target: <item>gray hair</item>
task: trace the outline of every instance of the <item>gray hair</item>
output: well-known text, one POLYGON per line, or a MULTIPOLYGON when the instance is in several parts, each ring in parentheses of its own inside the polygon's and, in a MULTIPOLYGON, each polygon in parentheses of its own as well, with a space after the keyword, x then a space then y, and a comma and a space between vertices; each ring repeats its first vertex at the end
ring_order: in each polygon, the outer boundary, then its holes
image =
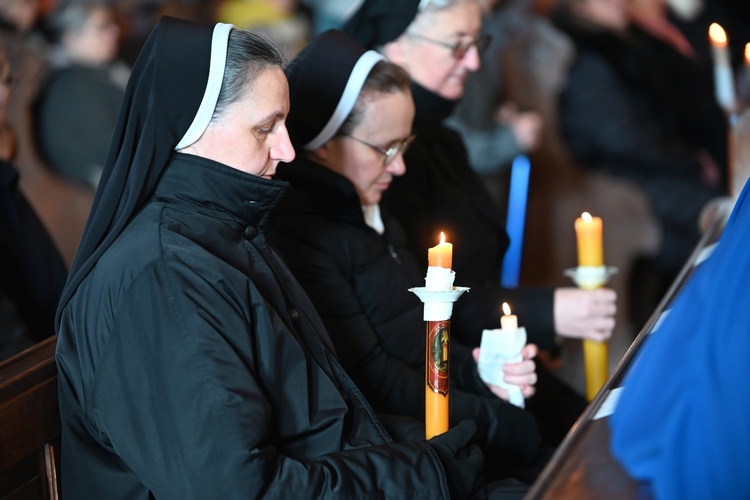
POLYGON ((226 64, 222 85, 214 111, 212 120, 221 116, 231 104, 240 100, 261 72, 273 66, 283 70, 285 66, 285 61, 279 50, 267 39, 249 31, 235 29, 229 34, 226 64))
POLYGON ((425 23, 426 19, 428 23, 431 22, 430 15, 447 9, 457 5, 472 3, 479 4, 479 0, 421 0, 418 9, 416 17, 412 21, 405 31, 408 32, 413 27, 425 23))

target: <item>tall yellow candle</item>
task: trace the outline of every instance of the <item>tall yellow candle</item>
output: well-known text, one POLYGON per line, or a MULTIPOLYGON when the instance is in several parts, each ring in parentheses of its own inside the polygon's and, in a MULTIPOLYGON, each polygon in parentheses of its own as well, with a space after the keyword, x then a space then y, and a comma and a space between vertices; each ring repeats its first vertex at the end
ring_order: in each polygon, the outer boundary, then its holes
POLYGON ((426 440, 447 431, 449 427, 449 354, 450 320, 427 322, 426 349, 426 365, 425 376, 426 380, 425 401, 425 428, 426 440))
POLYGON ((438 245, 428 249, 428 265, 432 267, 441 267, 451 269, 452 267, 452 261, 453 245, 445 241, 445 236, 442 231, 440 234, 440 241, 438 245))
MULTIPOLYGON (((449 426, 449 385, 450 319, 438 321, 427 321, 425 367, 425 431, 427 439, 446 432, 449 426)), ((428 249, 428 266, 433 267, 452 268, 452 261, 453 245, 445 240, 445 235, 441 231, 439 245, 428 249)))
MULTIPOLYGON (((603 226, 601 218, 592 216, 585 211, 581 217, 576 219, 575 226, 578 248, 578 266, 604 266, 603 255, 602 232, 603 226)), ((583 343, 585 376, 586 382, 586 396, 588 401, 592 401, 604 384, 609 374, 608 367, 608 349, 606 343, 585 339, 583 343)), ((591 289, 600 287, 603 283, 591 285, 591 289)), ((582 285, 582 289, 590 287, 582 285)))
POLYGON ((575 228, 577 239, 578 261, 578 266, 603 266, 603 259, 602 230, 602 220, 598 217, 592 217, 588 212, 584 212, 575 222, 575 228))

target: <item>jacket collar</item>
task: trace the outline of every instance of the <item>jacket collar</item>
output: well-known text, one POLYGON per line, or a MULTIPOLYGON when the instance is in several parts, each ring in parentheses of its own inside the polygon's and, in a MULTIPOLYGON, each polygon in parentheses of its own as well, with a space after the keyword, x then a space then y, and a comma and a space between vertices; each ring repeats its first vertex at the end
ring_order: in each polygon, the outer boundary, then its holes
POLYGON ((280 165, 278 169, 278 178, 290 182, 292 186, 290 194, 279 207, 279 212, 303 212, 313 210, 325 213, 329 217, 339 220, 343 220, 365 224, 364 216, 359 198, 353 185, 347 178, 307 158, 299 158, 288 164, 280 165))
POLYGON ((415 124, 420 126, 429 124, 438 125, 451 115, 458 102, 457 100, 449 100, 444 98, 420 85, 413 81, 411 87, 412 96, 415 104, 416 111, 415 124))
POLYGON ((203 212, 219 212, 241 223, 259 225, 265 223, 269 213, 284 195, 288 187, 288 183, 276 180, 269 180, 243 172, 207 158, 176 152, 155 189, 155 197, 176 199, 196 205, 196 210, 203 212))

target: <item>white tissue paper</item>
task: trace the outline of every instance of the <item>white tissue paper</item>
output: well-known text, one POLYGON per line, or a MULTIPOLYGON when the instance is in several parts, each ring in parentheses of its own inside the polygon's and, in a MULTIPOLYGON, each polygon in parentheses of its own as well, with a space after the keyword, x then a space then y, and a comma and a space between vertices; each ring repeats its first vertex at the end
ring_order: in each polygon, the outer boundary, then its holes
POLYGON ((503 368, 504 363, 523 361, 521 352, 527 341, 527 336, 524 326, 514 330, 505 330, 501 329, 483 330, 480 348, 480 354, 478 362, 478 369, 481 379, 487 383, 498 386, 506 390, 509 396, 509 402, 521 408, 525 406, 524 397, 519 385, 506 383, 504 379, 503 368))

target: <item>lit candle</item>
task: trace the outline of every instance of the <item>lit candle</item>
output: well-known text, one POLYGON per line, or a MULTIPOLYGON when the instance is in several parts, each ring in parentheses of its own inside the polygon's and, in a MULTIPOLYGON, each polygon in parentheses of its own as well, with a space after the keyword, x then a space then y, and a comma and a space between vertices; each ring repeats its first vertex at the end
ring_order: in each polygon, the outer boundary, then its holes
POLYGON ((428 249, 428 265, 432 267, 442 267, 448 269, 452 269, 452 259, 453 245, 445 241, 445 236, 442 231, 440 234, 440 243, 436 246, 428 249))
MULTIPOLYGON (((576 219, 575 225, 578 247, 578 266, 603 266, 602 231, 602 220, 598 217, 593 217, 585 211, 581 217, 576 219)), ((592 401, 606 381, 608 374, 608 350, 606 342, 599 342, 585 339, 583 343, 585 376, 586 382, 586 396, 588 401, 592 401)), ((591 288, 587 285, 579 285, 583 288, 591 288)), ((601 283, 592 286, 597 289, 601 283)))
POLYGON ((736 97, 735 95, 734 80, 729 51, 727 35, 723 28, 717 23, 712 23, 709 28, 709 37, 712 48, 714 66, 715 94, 717 101, 724 110, 730 113, 734 110, 736 97))
POLYGON ((518 329, 518 323, 517 316, 509 313, 511 312, 509 305, 503 301, 502 308, 504 314, 501 317, 501 329, 507 331, 514 331, 518 329))
POLYGON ((577 238, 578 262, 578 266, 603 266, 602 226, 602 220, 598 217, 592 217, 588 212, 584 212, 581 217, 576 219, 575 224, 575 229, 577 238))

